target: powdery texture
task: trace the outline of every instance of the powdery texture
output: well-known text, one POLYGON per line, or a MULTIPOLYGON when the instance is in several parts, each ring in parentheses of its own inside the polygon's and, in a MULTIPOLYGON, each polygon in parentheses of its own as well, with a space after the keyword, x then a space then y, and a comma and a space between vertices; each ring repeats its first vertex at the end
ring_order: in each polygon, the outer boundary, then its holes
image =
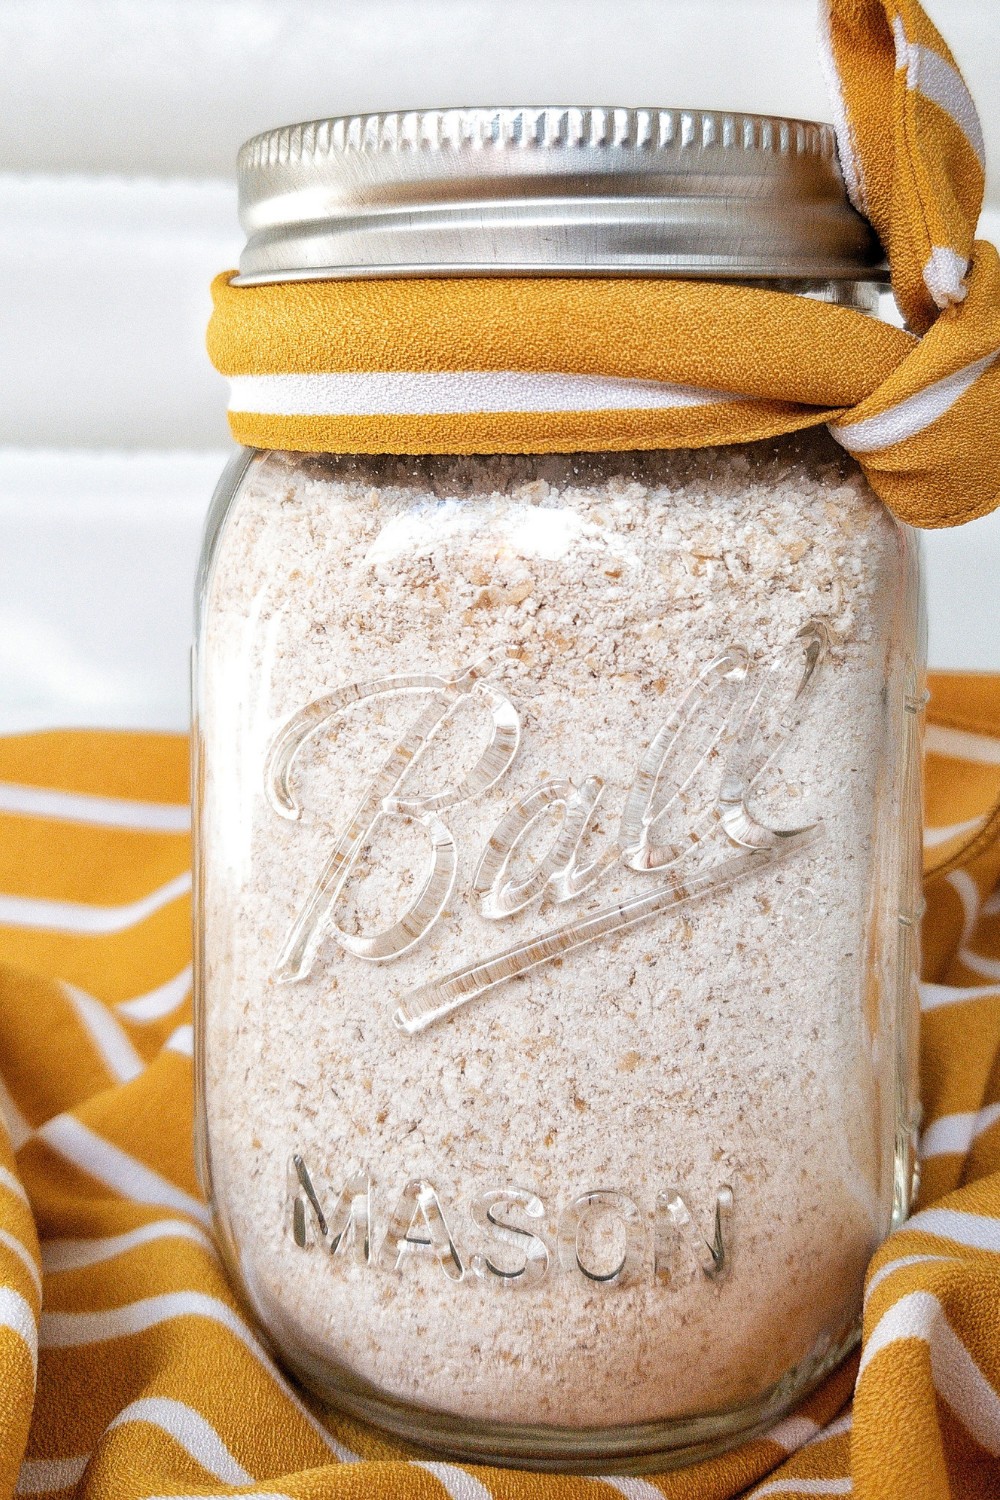
MULTIPOLYGON (((250 1299, 293 1363, 335 1396, 343 1381, 472 1420, 601 1427, 738 1407, 835 1343, 856 1317, 864 1266, 887 1227, 892 1199, 894 1015, 894 950, 894 854, 875 839, 898 818, 896 756, 901 710, 906 544, 851 463, 815 434, 752 448, 598 457, 334 460, 271 454, 254 461, 226 518, 209 581, 201 650, 204 1082, 213 1187, 250 1299), (608 784, 590 851, 608 847, 641 754, 695 674, 735 642, 764 667, 815 617, 827 624, 833 645, 806 717, 762 790, 784 826, 824 819, 822 839, 734 887, 571 954, 481 998, 415 1038, 395 1031, 390 1016, 406 987, 641 889, 651 878, 616 865, 578 901, 489 923, 468 892, 486 838, 512 802, 551 777, 600 774, 608 784), (495 649, 513 651, 493 673, 518 707, 524 734, 516 762, 493 790, 443 815, 458 844, 458 880, 444 916, 415 951, 384 965, 346 954, 327 933, 310 978, 277 986, 273 969, 286 934, 340 832, 421 699, 385 698, 361 704, 306 748, 293 780, 305 812, 297 824, 278 817, 262 795, 267 746, 291 714, 340 685, 395 673, 458 671, 495 649), (399 1272, 294 1245, 285 1184, 290 1152, 301 1152, 328 1211, 352 1169, 372 1174, 374 1255, 400 1191, 411 1178, 434 1183, 468 1274, 456 1285, 429 1253, 411 1252, 399 1272), (557 1263, 557 1214, 589 1189, 620 1189, 640 1207, 646 1246, 632 1281, 605 1287, 557 1263), (544 1279, 519 1291, 468 1273, 474 1252, 521 1258, 484 1239, 467 1213, 474 1193, 513 1185, 539 1195, 546 1219, 509 1218, 544 1236, 552 1256, 544 1279), (713 1282, 679 1243, 668 1286, 653 1277, 652 1226, 656 1194, 678 1186, 706 1237, 722 1183, 735 1192, 727 1274, 713 1282)), ((382 824, 339 919, 359 932, 384 926, 411 898, 427 856, 422 837, 399 822, 382 824)), ((486 734, 487 714, 473 706, 440 739, 406 792, 437 790, 470 765, 486 734)), ((604 1253, 614 1265, 621 1232, 608 1220, 604 1253)))

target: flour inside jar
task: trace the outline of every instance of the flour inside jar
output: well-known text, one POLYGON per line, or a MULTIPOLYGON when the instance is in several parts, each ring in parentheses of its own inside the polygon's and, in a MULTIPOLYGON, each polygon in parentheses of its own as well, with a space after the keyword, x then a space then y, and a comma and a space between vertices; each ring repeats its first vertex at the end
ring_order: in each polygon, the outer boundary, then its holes
POLYGON ((866 1261, 890 1224, 899 1121, 890 1076, 899 1036, 897 950, 907 749, 900 730, 912 669, 904 646, 909 546, 852 463, 822 434, 764 444, 649 454, 458 458, 254 456, 230 504, 205 582, 199 654, 200 1041, 207 1168, 229 1255, 258 1314, 304 1379, 359 1412, 373 1396, 478 1423, 609 1429, 752 1405, 794 1370, 804 1385, 852 1338, 866 1261))

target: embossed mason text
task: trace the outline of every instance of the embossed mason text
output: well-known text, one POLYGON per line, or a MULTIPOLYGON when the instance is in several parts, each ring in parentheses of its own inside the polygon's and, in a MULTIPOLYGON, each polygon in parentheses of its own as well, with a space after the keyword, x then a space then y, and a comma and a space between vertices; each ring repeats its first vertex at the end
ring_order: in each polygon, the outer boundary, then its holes
POLYGON ((376 1224, 373 1183, 364 1170, 351 1172, 337 1192, 328 1194, 316 1184, 302 1155, 292 1154, 286 1179, 289 1226, 294 1243, 303 1250, 323 1248, 335 1265, 355 1264, 379 1271, 398 1272, 413 1261, 436 1265, 449 1281, 460 1282, 470 1275, 489 1284, 516 1289, 530 1287, 552 1272, 561 1271, 607 1287, 627 1285, 649 1276, 665 1287, 686 1270, 700 1270, 710 1282, 724 1277, 732 1258, 731 1229, 734 1195, 730 1184, 720 1185, 703 1224, 689 1205, 689 1196, 679 1187, 658 1192, 650 1215, 624 1190, 600 1189, 577 1193, 558 1205, 547 1204, 528 1189, 500 1186, 477 1193, 466 1205, 451 1205, 429 1180, 410 1179, 394 1195, 381 1234, 376 1224))

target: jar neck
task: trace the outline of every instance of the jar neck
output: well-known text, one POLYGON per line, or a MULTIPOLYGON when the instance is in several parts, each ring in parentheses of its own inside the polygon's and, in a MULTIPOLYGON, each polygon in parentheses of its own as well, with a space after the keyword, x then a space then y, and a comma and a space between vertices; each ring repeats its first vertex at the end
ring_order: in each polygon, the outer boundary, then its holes
POLYGON ((888 290, 888 282, 870 278, 854 280, 843 279, 829 280, 735 278, 726 280, 726 284, 794 294, 840 306, 848 307, 871 316, 879 316, 880 297, 888 290))

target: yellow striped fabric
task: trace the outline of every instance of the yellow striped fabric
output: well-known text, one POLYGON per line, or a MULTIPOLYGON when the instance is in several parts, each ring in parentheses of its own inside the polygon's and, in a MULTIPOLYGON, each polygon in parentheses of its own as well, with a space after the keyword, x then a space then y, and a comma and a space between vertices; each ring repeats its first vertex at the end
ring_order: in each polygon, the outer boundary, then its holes
POLYGON ((193 1168, 187 742, 181 737, 85 732, 0 739, 0 944, 0 1200, 0 1495, 115 1497, 252 1494, 319 1500, 717 1500, 746 1493, 798 1500, 820 1495, 972 1500, 1000 1494, 1000 743, 1000 677, 936 677, 928 739, 927 917, 923 995, 923 1185, 917 1214, 880 1249, 869 1271, 863 1352, 769 1433, 730 1454, 671 1476, 596 1479, 535 1475, 425 1461, 351 1420, 323 1415, 281 1376, 224 1279, 193 1168))
POLYGON ((1000 258, 991 244, 973 240, 984 187, 983 139, 976 110, 948 49, 916 0, 821 0, 822 31, 845 178, 855 205, 869 217, 886 247, 896 296, 911 331, 880 327, 851 309, 757 288, 665 280, 507 278, 310 282, 235 287, 231 272, 216 278, 208 344, 213 362, 231 381, 230 423, 237 440, 250 446, 314 451, 419 453, 534 452, 681 447, 748 441, 823 423, 862 464, 874 489, 899 517, 921 527, 952 525, 988 513, 1000 500, 1000 258))

